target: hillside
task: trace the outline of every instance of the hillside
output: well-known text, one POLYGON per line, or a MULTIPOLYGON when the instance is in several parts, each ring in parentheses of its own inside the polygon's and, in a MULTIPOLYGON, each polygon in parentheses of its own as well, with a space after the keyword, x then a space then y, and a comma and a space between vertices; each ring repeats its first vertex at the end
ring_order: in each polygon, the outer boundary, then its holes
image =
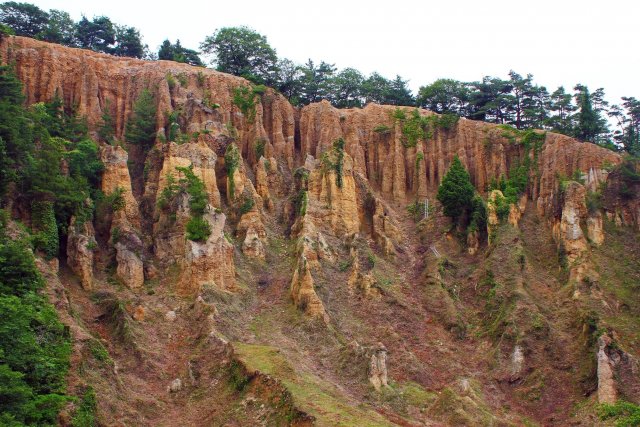
MULTIPOLYGON (((636 163, 602 147, 550 132, 526 131, 409 108, 371 104, 361 109, 336 109, 325 101, 295 109, 282 95, 238 77, 173 62, 120 58, 19 37, 4 37, 0 42, 1 61, 14 65, 28 105, 60 98, 67 110, 86 118, 90 136, 101 141, 99 155, 104 168, 97 188, 120 203, 94 211, 90 221, 71 218, 58 259, 46 262, 39 252, 37 265, 47 280, 46 293, 71 333, 72 351, 67 393, 81 397, 90 386, 95 391, 97 425, 301 425, 608 425, 599 417, 599 403, 640 402, 640 299, 640 177, 636 163), (456 155, 468 171, 472 184, 487 203, 487 224, 475 229, 445 216, 435 196, 456 155), (127 128, 147 92, 155 108, 152 142, 132 145, 127 128), (525 177, 523 192, 507 194, 517 175, 525 177), (113 139, 99 136, 107 120, 113 122, 113 139)), ((17 223, 33 226, 32 214, 17 191, 8 193, 1 205, 17 223)), ((71 402, 59 417, 61 425, 70 425, 80 403, 71 402)))

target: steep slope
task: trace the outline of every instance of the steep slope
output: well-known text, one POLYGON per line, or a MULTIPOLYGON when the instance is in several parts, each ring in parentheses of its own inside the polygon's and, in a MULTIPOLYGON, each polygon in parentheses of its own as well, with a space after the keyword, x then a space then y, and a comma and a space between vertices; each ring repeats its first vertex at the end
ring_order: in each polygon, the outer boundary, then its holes
MULTIPOLYGON (((58 97, 85 118, 94 133, 107 113, 114 118, 116 138, 122 140, 136 100, 145 88, 152 91, 157 108, 157 141, 149 151, 126 143, 102 146, 104 194, 123 191, 124 208, 101 217, 70 238, 60 272, 46 271, 62 302, 58 306, 72 329, 77 348, 70 385, 79 394, 87 384, 96 388, 100 422, 142 425, 358 425, 567 425, 577 403, 640 399, 636 357, 638 350, 637 264, 638 192, 635 165, 630 179, 618 153, 552 133, 528 132, 464 119, 448 121, 428 111, 371 104, 362 109, 338 110, 325 101, 296 109, 272 89, 255 88, 242 78, 166 61, 151 62, 121 58, 11 36, 0 41, 2 62, 14 63, 30 104, 58 97), (507 220, 489 212, 489 242, 475 242, 469 252, 466 237, 443 216, 433 196, 456 154, 465 165, 477 190, 485 196, 490 183, 512 174, 515 167, 527 165, 528 185, 519 205, 511 205, 507 220), (182 168, 188 167, 207 192, 203 217, 210 226, 210 235, 200 242, 187 239, 193 193, 172 190, 173 183, 190 179, 182 168), (427 199, 435 209, 410 215, 405 206, 427 199), (412 120, 431 117, 427 131, 416 137, 411 132, 412 120), (92 257, 83 249, 94 237, 100 247, 92 257), (586 206, 592 193, 601 194, 602 206, 586 206)), ((593 424, 593 410, 585 410, 571 420, 576 423, 593 424)))

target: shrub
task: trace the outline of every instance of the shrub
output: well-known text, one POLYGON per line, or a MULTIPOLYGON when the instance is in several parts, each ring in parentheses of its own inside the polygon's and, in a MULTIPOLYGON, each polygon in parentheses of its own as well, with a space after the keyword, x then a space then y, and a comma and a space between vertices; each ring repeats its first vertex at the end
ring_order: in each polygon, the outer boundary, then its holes
POLYGON ((211 229, 210 225, 207 220, 203 218, 198 216, 194 216, 187 222, 186 226, 187 238, 192 241, 203 242, 207 240, 211 233, 211 229))
POLYGON ((53 203, 48 201, 32 202, 32 225, 36 233, 34 237, 34 244, 35 248, 41 250, 49 259, 57 256, 59 248, 59 240, 58 229, 54 211, 53 203))
POLYGON ((387 134, 391 133, 391 129, 389 126, 385 125, 379 125, 375 127, 374 127, 373 131, 380 134, 387 134))
POLYGON ((203 87, 205 82, 205 76, 203 72, 202 71, 198 71, 197 74, 197 83, 199 87, 203 87))
POLYGON ((404 120, 402 127, 402 132, 404 139, 403 143, 405 147, 415 147, 419 140, 425 139, 426 135, 424 127, 425 122, 423 120, 420 114, 418 109, 413 110, 409 119, 404 120))
POLYGON ((239 166, 240 162, 240 155, 238 147, 232 143, 227 146, 225 153, 225 166, 227 174, 227 178, 229 183, 229 195, 230 199, 233 199, 235 195, 235 183, 233 177, 235 172, 239 166))
POLYGON ((128 120, 125 133, 126 139, 129 143, 143 146, 146 150, 155 142, 156 134, 156 119, 157 109, 155 103, 155 99, 153 95, 148 89, 144 89, 134 104, 132 117, 128 120))
POLYGON ((185 88, 188 86, 188 78, 186 74, 182 73, 177 75, 177 78, 181 86, 185 88))
POLYGON ((629 402, 619 401, 614 404, 601 404, 598 409, 599 416, 603 420, 614 419, 617 427, 632 427, 640 425, 640 406, 634 404, 629 402))
POLYGON ((301 217, 305 215, 307 211, 308 201, 308 193, 306 189, 301 189, 297 196, 296 196, 294 201, 295 209, 296 213, 301 217))
POLYGON ((78 407, 72 419, 71 424, 74 427, 94 427, 98 425, 96 419, 97 404, 95 392, 92 387, 88 386, 81 399, 78 407))
POLYGON ((193 165, 187 167, 176 167, 177 170, 185 175, 179 182, 190 197, 189 202, 191 217, 186 225, 187 239, 195 241, 206 241, 211 233, 211 227, 207 220, 203 218, 208 202, 208 196, 203 181, 193 174, 193 165))
POLYGON ((475 190, 470 180, 469 174, 466 170, 457 155, 455 156, 452 163, 441 184, 438 189, 437 198, 443 206, 445 215, 450 217, 455 220, 467 210, 471 205, 475 190))
POLYGON ((255 100, 256 94, 254 91, 255 88, 252 88, 248 86, 241 86, 233 89, 233 94, 232 101, 234 105, 236 105, 247 119, 248 123, 254 123, 256 111, 255 106, 255 100))
POLYGON ((473 198, 471 202, 471 220, 468 229, 469 232, 478 231, 482 231, 486 230, 487 226, 487 210, 486 205, 484 201, 480 195, 476 194, 473 198))
POLYGON ((241 216, 242 215, 249 212, 253 208, 255 203, 253 199, 254 198, 247 197, 245 198, 244 198, 243 202, 239 208, 239 212, 241 216))
POLYGON ((264 156, 265 151, 266 139, 262 138, 260 138, 255 141, 255 149, 256 159, 259 159, 258 160, 263 156, 264 156))
POLYGON ((171 73, 167 73, 165 77, 166 77, 167 83, 170 90, 172 90, 174 89, 176 85, 176 81, 174 77, 171 73))
POLYGON ((600 192, 588 191, 586 195, 586 206, 590 214, 594 214, 602 209, 602 195, 600 192))

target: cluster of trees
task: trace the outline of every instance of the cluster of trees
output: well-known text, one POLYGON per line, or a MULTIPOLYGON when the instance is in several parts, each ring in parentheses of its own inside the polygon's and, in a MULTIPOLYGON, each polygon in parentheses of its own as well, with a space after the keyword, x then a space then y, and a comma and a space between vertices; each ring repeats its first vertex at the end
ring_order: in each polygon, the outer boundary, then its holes
POLYGON ((0 314, 0 398, 0 425, 7 426, 42 425, 55 425, 60 408, 69 400, 65 395, 71 347, 69 335, 58 319, 55 309, 38 291, 44 286, 44 281, 36 267, 34 257, 29 247, 28 241, 11 239, 7 234, 6 229, 8 215, 0 209, 0 314))
POLYGON ((335 65, 325 61, 315 62, 310 59, 304 64, 298 64, 286 58, 279 59, 275 49, 270 46, 266 37, 247 27, 230 27, 217 30, 200 45, 202 53, 213 56, 212 64, 220 71, 244 77, 251 81, 276 88, 287 97, 295 105, 304 105, 326 99, 341 108, 360 107, 369 102, 394 105, 414 105, 415 101, 411 92, 407 85, 407 81, 398 76, 390 80, 375 72, 368 76, 353 68, 346 68, 339 71, 335 65))
POLYGON ((476 120, 511 125, 518 129, 546 129, 572 136, 584 141, 590 141, 615 149, 623 148, 634 155, 640 155, 640 101, 625 96, 621 105, 610 105, 605 99, 604 89, 600 88, 592 92, 585 85, 577 84, 570 94, 561 86, 551 93, 543 86, 535 84, 531 74, 523 76, 511 70, 507 79, 487 76, 476 82, 463 82, 451 79, 440 79, 419 89, 415 98, 407 86, 407 81, 398 76, 392 81, 375 72, 367 77, 354 68, 336 69, 335 65, 322 61, 318 64, 311 60, 301 66, 288 59, 279 59, 274 48, 270 46, 265 36, 245 27, 218 29, 201 44, 202 52, 213 56, 212 64, 220 71, 242 76, 254 82, 275 87, 296 105, 304 105, 326 99, 339 108, 360 107, 369 102, 385 104, 423 107, 439 113, 456 115, 476 120), (610 119, 615 119, 616 129, 610 129, 610 119))
POLYGON ((572 136, 584 141, 595 142, 615 149, 617 145, 636 155, 640 153, 640 140, 638 136, 638 125, 640 121, 640 101, 629 97, 622 97, 622 105, 610 105, 605 99, 604 89, 600 88, 591 93, 587 86, 579 84, 574 87, 573 93, 568 93, 562 86, 550 93, 545 87, 534 84, 532 75, 528 73, 525 77, 511 70, 508 80, 488 76, 477 82, 463 82, 451 79, 439 79, 428 85, 420 87, 416 101, 418 106, 440 113, 452 113, 472 119, 511 125, 519 129, 546 129, 572 136), (615 119, 618 128, 611 130, 609 119, 615 119))
POLYGON ((99 180, 103 166, 99 159, 97 144, 87 137, 86 124, 69 111, 65 111, 60 99, 25 107, 21 83, 9 66, 1 66, 0 71, 0 201, 6 201, 9 194, 15 210, 30 213, 32 227, 23 229, 19 238, 8 227, 8 213, 0 209, 0 323, 0 426, 54 425, 59 411, 70 399, 66 394, 66 378, 71 350, 69 333, 60 322, 55 309, 39 291, 44 287, 44 281, 35 265, 33 250, 37 250, 46 257, 55 257, 73 216, 78 224, 92 219, 94 200, 99 199, 99 180))
MULTIPOLYGON (((277 89, 295 105, 301 106, 324 99, 341 108, 360 107, 370 102, 394 105, 418 106, 440 113, 449 113, 472 119, 511 125, 519 129, 537 128, 550 130, 572 136, 584 141, 591 141, 613 149, 623 149, 635 155, 640 155, 640 101, 632 97, 623 97, 620 105, 609 105, 602 88, 592 91, 585 85, 577 84, 571 93, 561 86, 552 92, 534 82, 531 73, 524 76, 513 71, 505 78, 486 76, 479 81, 465 82, 452 79, 439 79, 420 88, 415 97, 401 76, 389 79, 375 72, 367 76, 354 68, 337 69, 331 62, 309 60, 304 64, 298 64, 286 58, 279 58, 276 51, 268 42, 266 37, 247 27, 225 27, 216 31, 200 44, 201 53, 212 57, 211 63, 220 71, 244 77, 257 84, 263 84, 277 89)), ((156 53, 150 53, 142 43, 139 32, 133 28, 114 24, 105 16, 94 17, 91 21, 85 17, 75 24, 67 12, 56 10, 46 12, 28 3, 7 2, 0 5, 0 22, 11 29, 17 34, 118 55, 150 59, 172 60, 198 66, 204 65, 197 51, 183 47, 178 39, 174 45, 167 38, 156 53)))
POLYGON ((95 17, 91 20, 83 16, 80 21, 74 22, 68 12, 52 9, 47 12, 34 5, 28 3, 6 2, 0 5, 0 22, 11 29, 16 35, 29 37, 73 47, 78 47, 115 55, 139 58, 147 56, 148 47, 143 44, 139 31, 135 28, 113 23, 108 17, 104 16, 95 17))

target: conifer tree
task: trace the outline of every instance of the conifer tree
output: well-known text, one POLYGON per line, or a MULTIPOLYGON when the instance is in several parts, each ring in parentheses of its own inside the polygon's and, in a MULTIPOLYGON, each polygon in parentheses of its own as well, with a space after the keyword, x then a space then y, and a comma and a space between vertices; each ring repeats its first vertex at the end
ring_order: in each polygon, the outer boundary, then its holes
POLYGON ((455 156, 452 163, 441 184, 438 189, 437 198, 443 206, 445 215, 451 217, 454 221, 457 219, 471 207, 471 203, 475 192, 473 184, 471 183, 469 174, 462 164, 458 156, 455 156))

